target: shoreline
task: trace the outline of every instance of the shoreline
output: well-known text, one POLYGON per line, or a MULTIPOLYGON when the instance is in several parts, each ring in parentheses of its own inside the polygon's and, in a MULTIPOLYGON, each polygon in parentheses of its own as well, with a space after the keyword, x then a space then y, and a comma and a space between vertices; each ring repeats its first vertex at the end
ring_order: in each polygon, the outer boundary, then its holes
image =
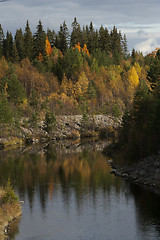
POLYGON ((15 202, 17 203, 7 203, 0 206, 0 240, 5 240, 7 238, 10 225, 13 221, 17 219, 22 215, 22 211, 21 207, 20 202, 15 202))
POLYGON ((140 161, 135 163, 131 164, 124 163, 123 165, 113 161, 110 162, 110 165, 112 168, 111 174, 124 178, 126 180, 143 187, 145 189, 153 192, 159 195, 160 195, 160 153, 156 154, 158 155, 154 155, 147 157, 140 161))

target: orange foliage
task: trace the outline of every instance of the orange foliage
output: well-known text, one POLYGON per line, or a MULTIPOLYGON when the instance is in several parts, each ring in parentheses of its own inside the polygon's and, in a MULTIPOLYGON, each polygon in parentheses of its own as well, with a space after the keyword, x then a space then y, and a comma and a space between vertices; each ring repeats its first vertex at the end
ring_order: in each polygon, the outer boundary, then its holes
POLYGON ((42 62, 43 61, 43 57, 41 53, 42 52, 39 52, 38 61, 42 62))
POLYGON ((90 56, 89 52, 87 48, 87 45, 85 43, 84 46, 82 50, 82 53, 83 51, 85 55, 86 53, 89 57, 90 56))
POLYGON ((50 43, 48 39, 48 37, 46 37, 46 41, 45 48, 47 56, 49 57, 50 54, 52 54, 52 51, 50 43))
POLYGON ((158 51, 159 49, 160 51, 160 48, 156 48, 155 50, 148 54, 148 56, 151 56, 155 58, 158 51))
POLYGON ((83 52, 83 53, 88 55, 89 56, 90 56, 89 52, 87 48, 87 46, 85 43, 84 46, 85 47, 81 48, 79 41, 75 46, 75 47, 72 48, 74 49, 78 49, 79 52, 83 52))

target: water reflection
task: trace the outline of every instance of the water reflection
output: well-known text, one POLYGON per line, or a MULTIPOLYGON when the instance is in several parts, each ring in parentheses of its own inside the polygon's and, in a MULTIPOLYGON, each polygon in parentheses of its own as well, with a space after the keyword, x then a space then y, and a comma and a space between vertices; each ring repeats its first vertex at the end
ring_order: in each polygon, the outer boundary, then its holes
POLYGON ((159 197, 155 195, 110 174, 110 167, 105 156, 99 151, 95 151, 96 144, 93 145, 93 151, 85 150, 92 146, 85 144, 86 148, 78 143, 73 145, 70 143, 66 146, 48 145, 43 148, 32 148, 22 153, 12 152, 1 152, 0 157, 0 184, 5 185, 9 177, 20 197, 25 203, 23 206, 23 215, 19 225, 12 233, 11 239, 49 239, 70 239, 93 239, 122 240, 120 239, 132 240, 136 239, 141 240, 145 239, 150 240, 160 239, 160 234, 159 230, 160 224, 160 216, 159 197))
POLYGON ((80 205, 84 194, 86 191, 90 193, 95 200, 97 190, 101 189, 109 194, 111 190, 112 186, 114 186, 117 193, 120 191, 121 181, 110 174, 110 166, 108 165, 106 160, 101 152, 89 152, 85 150, 79 153, 70 153, 58 152, 54 146, 48 146, 45 152, 38 152, 21 154, 5 153, 1 156, 0 167, 0 181, 1 185, 5 185, 8 179, 9 178, 17 190, 22 200, 24 200, 26 193, 31 207, 32 209, 36 192, 38 192, 43 211, 45 211, 47 197, 51 200, 54 198, 54 193, 59 186, 65 201, 69 204, 70 200, 71 192, 74 191, 77 200, 77 204, 80 205))

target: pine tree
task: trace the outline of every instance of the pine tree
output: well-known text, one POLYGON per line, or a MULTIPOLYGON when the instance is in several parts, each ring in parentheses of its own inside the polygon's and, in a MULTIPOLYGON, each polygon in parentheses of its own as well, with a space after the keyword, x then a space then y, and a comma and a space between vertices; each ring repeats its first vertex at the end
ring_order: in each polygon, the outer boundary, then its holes
POLYGON ((30 29, 28 20, 27 19, 26 28, 25 26, 24 41, 25 53, 25 57, 29 58, 31 61, 33 54, 33 38, 32 33, 30 29))
POLYGON ((124 56, 127 57, 128 53, 127 44, 127 39, 125 33, 122 41, 123 49, 124 56))
POLYGON ((99 30, 99 49, 100 47, 101 51, 105 51, 107 54, 111 51, 110 46, 110 35, 107 28, 104 28, 102 25, 99 30))
POLYGON ((12 61, 13 59, 13 38, 12 34, 8 31, 7 30, 6 37, 3 42, 3 54, 5 57, 7 61, 12 61))
POLYGON ((16 31, 15 38, 15 42, 18 53, 20 60, 24 59, 25 55, 25 49, 24 42, 24 38, 23 34, 22 29, 20 29, 16 31))
POLYGON ((55 43, 55 31, 53 30, 52 32, 48 27, 47 31, 47 35, 49 43, 50 41, 51 47, 52 49, 55 43))
POLYGON ((80 25, 77 21, 76 17, 75 17, 73 22, 72 23, 72 27, 71 40, 71 44, 69 44, 73 47, 79 42, 81 46, 82 42, 82 32, 80 26, 80 25))
POLYGON ((3 45, 4 35, 3 30, 1 26, 1 23, 0 26, 0 60, 3 55, 3 45))
POLYGON ((13 48, 13 62, 18 62, 20 60, 18 52, 15 41, 14 43, 13 48))
POLYGON ((110 36, 111 42, 111 48, 114 60, 115 65, 116 64, 120 64, 120 61, 122 57, 122 52, 121 37, 121 33, 119 33, 117 32, 117 28, 114 26, 112 31, 111 32, 110 36))
POLYGON ((67 26, 65 22, 64 20, 63 25, 60 25, 60 29, 58 33, 58 47, 62 52, 63 53, 67 50, 68 46, 69 34, 67 26))
POLYGON ((37 31, 34 36, 34 57, 38 57, 39 55, 39 53, 41 53, 43 57, 44 57, 46 53, 45 51, 45 47, 46 35, 44 29, 43 31, 43 27, 41 21, 39 21, 39 23, 37 27, 37 31))
POLYGON ((93 24, 91 21, 89 26, 90 27, 86 26, 87 38, 87 46, 90 53, 94 50, 95 40, 95 33, 94 29, 93 24))

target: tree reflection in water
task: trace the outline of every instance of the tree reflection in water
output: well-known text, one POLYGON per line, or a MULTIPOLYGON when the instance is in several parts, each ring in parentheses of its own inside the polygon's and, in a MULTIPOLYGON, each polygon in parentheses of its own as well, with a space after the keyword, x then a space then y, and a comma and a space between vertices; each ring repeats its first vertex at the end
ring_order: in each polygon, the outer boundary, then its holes
POLYGON ((31 153, 27 152, 23 154, 10 152, 6 152, 0 155, 1 160, 0 163, 0 184, 4 186, 9 178, 19 193, 21 199, 24 199, 26 194, 29 200, 31 210, 34 202, 35 192, 38 191, 41 204, 43 211, 45 211, 46 201, 48 197, 51 201, 54 197, 54 192, 59 188, 61 188, 61 193, 63 194, 65 202, 69 205, 71 192, 74 191, 76 197, 77 205, 81 204, 85 192, 87 192, 92 195, 95 200, 96 196, 96 192, 100 189, 109 194, 112 186, 114 186, 117 193, 120 191, 121 180, 110 174, 111 169, 106 160, 105 156, 100 152, 88 152, 86 149, 79 153, 66 153, 62 151, 57 151, 54 146, 48 146, 44 151, 31 153))
MULTIPOLYGON (((126 239, 141 239, 157 240, 160 235, 159 229, 160 225, 160 220, 159 197, 138 187, 110 174, 111 168, 107 162, 107 158, 99 151, 95 151, 95 145, 91 152, 91 146, 79 147, 79 142, 72 147, 49 145, 42 149, 30 149, 24 153, 10 152, 1 152, 0 157, 0 184, 5 186, 9 178, 10 179, 19 195, 21 200, 25 201, 24 209, 26 214, 23 219, 22 224, 24 227, 20 228, 20 234, 16 235, 20 237, 21 233, 28 234, 24 229, 26 222, 32 230, 33 226, 38 218, 38 230, 35 234, 41 235, 41 228, 45 228, 45 234, 49 231, 50 219, 54 222, 53 235, 61 223, 65 229, 67 225, 70 230, 73 224, 76 230, 74 233, 77 237, 77 221, 84 229, 99 224, 100 231, 92 229, 91 231, 87 229, 85 233, 86 240, 90 236, 100 236, 103 234, 104 239, 117 239, 120 235, 122 240, 127 235, 126 239), (71 225, 68 221, 68 215, 72 220, 71 225), (86 221, 83 226, 83 217, 85 217, 86 221), (120 232, 114 231, 116 226, 120 232), (46 219, 47 224, 44 226, 44 219, 46 219), (33 223, 29 223, 33 216, 33 223), (29 208, 31 214, 27 213, 29 208), (101 223, 98 222, 100 217, 101 223), (46 218, 47 215, 51 218, 46 218), (88 221, 91 217, 91 222, 88 221)), ((71 235, 65 230, 61 232, 63 238, 66 234, 71 235)), ((13 232, 13 239, 18 231, 17 227, 13 232)), ((79 229, 79 236, 85 236, 79 229)))

